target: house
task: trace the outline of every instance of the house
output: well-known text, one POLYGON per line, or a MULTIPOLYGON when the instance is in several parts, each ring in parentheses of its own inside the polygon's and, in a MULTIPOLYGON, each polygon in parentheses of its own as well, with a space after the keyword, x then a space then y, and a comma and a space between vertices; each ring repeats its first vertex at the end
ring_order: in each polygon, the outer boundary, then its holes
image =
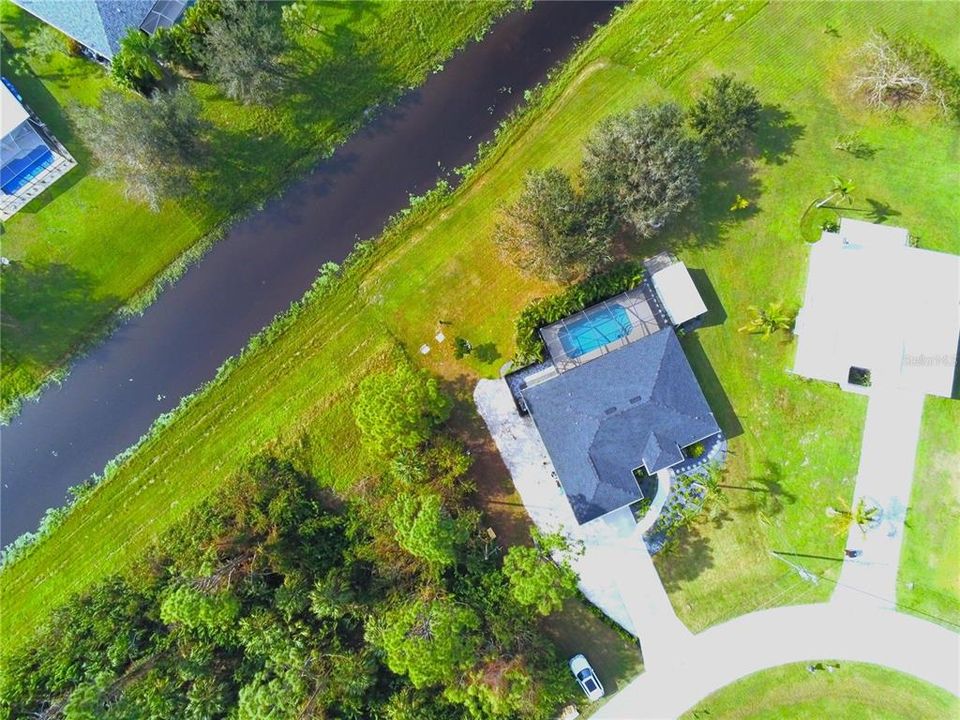
POLYGON ((651 281, 540 330, 551 358, 543 364, 522 370, 507 379, 521 412, 530 414, 577 521, 582 525, 644 498, 638 479, 681 465, 689 457, 685 450, 699 443, 709 445, 721 432, 651 281))
POLYGON ((881 386, 947 397, 953 396, 960 329, 960 260, 959 256, 911 247, 908 230, 843 218, 837 232, 825 232, 811 248, 807 286, 803 305, 796 320, 795 330, 798 340, 793 372, 806 377, 837 383, 846 390, 865 392, 865 386, 881 386))
POLYGON ((157 29, 175 24, 191 0, 13 0, 14 3, 44 22, 56 28, 85 47, 95 59, 108 62, 119 49, 121 40, 131 28, 137 28, 152 35, 157 29))
POLYGON ((0 83, 0 192, 0 219, 6 220, 77 164, 75 160, 28 108, 14 85, 5 76, 0 83))

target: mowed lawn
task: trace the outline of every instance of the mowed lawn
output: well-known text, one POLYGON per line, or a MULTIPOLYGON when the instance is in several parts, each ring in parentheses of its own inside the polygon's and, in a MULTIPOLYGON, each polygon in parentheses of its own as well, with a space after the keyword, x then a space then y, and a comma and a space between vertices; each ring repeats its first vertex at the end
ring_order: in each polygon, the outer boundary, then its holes
POLYGON ((715 693, 682 716, 682 720, 804 720, 808 718, 827 718, 841 720, 950 720, 960 715, 960 700, 947 691, 905 674, 871 664, 842 662, 832 673, 823 667, 813 672, 807 671, 808 663, 791 664, 760 672, 740 680, 715 693))
POLYGON ((252 353, 130 458, 81 509, 28 557, 2 573, 4 643, 21 644, 47 612, 73 593, 135 561, 152 540, 256 451, 264 446, 291 447, 302 464, 342 490, 374 469, 358 451, 349 402, 363 374, 397 361, 399 348, 442 377, 465 404, 479 375, 492 376, 513 351, 513 319, 525 303, 556 288, 521 277, 501 260, 490 239, 497 206, 516 196, 525 170, 555 164, 572 170, 579 160, 581 141, 600 118, 642 102, 673 98, 685 103, 710 75, 729 70, 757 85, 766 104, 765 123, 748 163, 732 168, 714 164, 708 174, 701 205, 681 226, 634 251, 643 254, 673 248, 694 270, 711 307, 711 324, 684 342, 731 442, 728 515, 716 526, 699 526, 674 552, 656 560, 679 614, 694 629, 765 606, 826 599, 832 583, 806 584, 792 568, 770 556, 771 550, 826 557, 794 559, 828 578, 839 564, 843 542, 824 521, 824 509, 840 496, 851 500, 865 410, 863 399, 788 374, 794 348, 784 337, 765 341, 737 333, 749 304, 800 300, 806 269, 806 246, 798 235, 802 209, 827 190, 833 174, 854 177, 859 189, 853 215, 863 217, 869 198, 888 204, 889 220, 910 228, 927 247, 954 248, 960 211, 950 199, 957 182, 955 128, 919 117, 878 117, 865 112, 849 94, 841 69, 875 26, 894 31, 907 28, 929 39, 953 63, 960 54, 948 5, 840 4, 638 4, 620 11, 555 79, 531 112, 505 134, 468 182, 438 210, 415 217, 385 239, 370 266, 352 274, 336 294, 312 305, 270 347, 252 353), (860 129, 880 147, 872 160, 856 160, 831 149, 836 135, 860 129), (465 361, 454 360, 450 341, 438 346, 432 339, 440 326, 448 338, 463 335, 479 349, 465 361), (753 203, 737 216, 727 209, 738 192, 753 203), (435 346, 426 357, 416 351, 425 342, 435 346), (829 20, 840 36, 823 32, 829 20))
POLYGON ((96 105, 102 90, 113 84, 97 64, 57 53, 46 61, 29 57, 23 47, 42 24, 10 2, 2 3, 3 73, 15 83, 25 99, 78 161, 78 166, 3 225, 3 255, 19 263, 4 270, 2 285, 4 343, 0 393, 0 411, 11 412, 19 398, 36 390, 47 376, 63 367, 70 354, 103 331, 110 317, 122 307, 143 305, 153 293, 155 280, 177 259, 237 213, 255 205, 308 168, 360 126, 367 109, 420 82, 460 46, 482 32, 496 15, 508 8, 506 0, 467 3, 326 3, 321 13, 325 33, 307 37, 298 45, 297 76, 278 104, 245 107, 223 98, 213 86, 197 81, 189 85, 203 103, 204 117, 212 123, 210 167, 186 199, 166 202, 157 213, 124 198, 122 185, 98 177, 88 149, 72 129, 67 114, 72 104, 96 105))
POLYGON ((911 499, 906 518, 906 528, 898 581, 898 601, 902 608, 960 631, 960 401, 930 397, 926 400, 911 499))

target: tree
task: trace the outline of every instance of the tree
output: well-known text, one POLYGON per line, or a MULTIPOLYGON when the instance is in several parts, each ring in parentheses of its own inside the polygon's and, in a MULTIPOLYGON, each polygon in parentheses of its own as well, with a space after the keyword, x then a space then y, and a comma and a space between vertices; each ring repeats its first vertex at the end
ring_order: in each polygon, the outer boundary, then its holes
POLYGON ((235 622, 240 614, 240 602, 229 590, 210 594, 200 592, 189 586, 184 585, 176 589, 165 597, 160 606, 160 618, 169 625, 180 625, 221 641, 228 641, 233 635, 235 622))
POLYGON ((740 327, 737 331, 752 334, 761 334, 765 339, 778 330, 789 331, 793 328, 796 314, 785 310, 783 302, 771 302, 764 308, 753 306, 747 307, 753 316, 746 324, 740 327))
POLYGON ((163 198, 183 196, 189 190, 191 173, 197 168, 206 148, 203 134, 207 125, 200 117, 200 104, 186 88, 181 87, 169 93, 157 93, 149 100, 110 90, 102 92, 100 108, 77 106, 72 111, 74 121, 100 165, 98 172, 104 176, 124 183, 127 197, 144 202, 153 210, 157 211, 163 198))
POLYGON ((245 103, 262 103, 271 99, 283 86, 287 78, 281 63, 281 57, 289 48, 289 43, 281 26, 279 10, 273 4, 251 0, 222 0, 220 16, 211 20, 204 44, 203 59, 207 71, 227 96, 245 103))
POLYGON ((391 457, 403 451, 415 449, 429 438, 435 428, 449 417, 451 403, 448 397, 440 390, 436 380, 424 372, 415 370, 405 363, 392 372, 383 372, 367 377, 361 382, 354 410, 356 422, 364 440, 376 454, 391 457))
POLYGON ((120 42, 120 48, 112 59, 110 67, 111 75, 115 82, 122 87, 132 89, 147 95, 163 77, 163 71, 157 59, 157 45, 153 37, 137 28, 131 28, 120 42))
POLYGON ((756 89, 746 83, 736 80, 732 75, 725 74, 711 78, 708 82, 706 90, 695 102, 689 115, 691 125, 700 135, 707 147, 714 148, 722 154, 730 154, 741 146, 749 132, 754 132, 758 127, 762 108, 756 89))
POLYGON ((440 496, 434 493, 430 493, 419 496, 405 492, 398 497, 391 508, 390 513, 395 529, 397 542, 411 554, 424 560, 435 567, 443 567, 453 564, 456 560, 457 549, 466 541, 468 530, 465 526, 449 516, 443 508, 440 496))
POLYGON ((550 556, 553 551, 562 552, 568 548, 565 541, 561 535, 542 535, 535 531, 533 535, 535 547, 515 546, 510 549, 504 558, 503 571, 508 578, 513 596, 517 602, 524 606, 533 607, 542 615, 547 615, 561 607, 564 600, 574 595, 576 591, 577 576, 566 559, 557 562, 550 556))
POLYGON ((863 536, 880 515, 880 508, 873 505, 868 505, 865 499, 861 496, 853 507, 849 506, 842 498, 838 498, 838 507, 828 506, 825 514, 832 520, 838 535, 845 535, 851 524, 857 525, 863 536))
POLYGON ((525 176, 521 195, 515 203, 503 209, 495 230, 494 240, 522 269, 534 274, 565 280, 583 272, 592 272, 610 260, 610 236, 600 228, 593 227, 585 221, 585 209, 568 176, 557 168, 549 168, 545 170, 529 171, 525 176))
POLYGON ((677 105, 670 103, 651 106, 641 106, 628 113, 614 116, 602 121, 586 141, 582 172, 587 201, 596 213, 600 209, 621 221, 627 222, 643 235, 651 235, 686 208, 697 198, 700 188, 699 174, 702 162, 702 154, 698 143, 686 134, 683 124, 683 113, 677 105))
POLYGON ((459 671, 472 664, 481 640, 479 633, 480 620, 473 610, 446 598, 435 598, 430 600, 418 599, 400 606, 386 613, 380 626, 373 626, 371 640, 381 646, 386 655, 387 664, 394 672, 407 675, 415 688, 451 681, 459 671))

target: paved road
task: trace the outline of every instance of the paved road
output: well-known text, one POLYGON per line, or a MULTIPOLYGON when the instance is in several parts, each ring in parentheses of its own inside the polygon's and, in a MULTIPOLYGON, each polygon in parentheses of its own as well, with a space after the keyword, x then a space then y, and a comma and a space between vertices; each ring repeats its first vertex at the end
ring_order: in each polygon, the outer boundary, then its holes
POLYGON ((712 693, 749 674, 788 663, 825 659, 874 663, 912 675, 955 694, 960 694, 960 639, 957 634, 937 625, 892 610, 862 609, 855 611, 847 605, 832 603, 796 606, 752 613, 714 627, 694 636, 672 660, 651 666, 645 663, 645 672, 610 699, 594 717, 624 720, 675 718, 712 693))

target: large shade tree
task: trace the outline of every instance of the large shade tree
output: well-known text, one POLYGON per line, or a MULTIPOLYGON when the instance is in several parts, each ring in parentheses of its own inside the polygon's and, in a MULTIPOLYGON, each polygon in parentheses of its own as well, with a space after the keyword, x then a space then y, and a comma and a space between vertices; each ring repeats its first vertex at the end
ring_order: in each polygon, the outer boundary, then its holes
POLYGON ((672 218, 689 206, 699 194, 702 157, 699 143, 685 132, 683 111, 676 104, 667 103, 650 106, 640 106, 627 113, 610 117, 600 123, 586 141, 583 165, 583 179, 588 202, 595 208, 603 208, 612 216, 629 224, 643 235, 653 234, 672 218))
POLYGON ((143 202, 156 211, 164 198, 182 196, 189 192, 191 175, 197 170, 206 151, 204 136, 208 125, 200 116, 200 104, 185 87, 180 87, 168 93, 156 93, 149 100, 111 90, 103 91, 99 108, 78 105, 71 110, 75 124, 99 163, 98 173, 124 184, 127 197, 143 202))
POLYGON ((219 17, 210 20, 203 47, 203 62, 211 77, 228 97, 247 103, 264 103, 273 98, 289 78, 282 63, 282 55, 291 48, 281 23, 279 5, 253 0, 221 0, 219 17))
POLYGON ((707 146, 725 154, 731 153, 739 148, 751 132, 755 132, 760 122, 762 107, 755 88, 726 74, 710 78, 704 92, 698 97, 690 111, 690 124, 700 135, 707 146))
POLYGON ((610 238, 605 225, 596 221, 600 216, 590 213, 566 174, 557 168, 529 171, 525 176, 520 197, 512 204, 503 209, 495 230, 494 240, 520 268, 535 275, 565 280, 583 272, 593 272, 611 258, 610 238))
POLYGON ((561 607, 564 601, 576 592, 577 576, 566 559, 557 560, 551 555, 555 552, 562 556, 567 548, 565 540, 559 535, 543 535, 533 532, 535 547, 512 546, 504 558, 503 571, 508 578, 513 598, 522 605, 535 608, 541 615, 547 615, 561 607))
POLYGON ((398 543, 411 554, 438 568, 452 565, 456 560, 458 547, 467 540, 467 527, 449 515, 443 507, 441 497, 435 493, 426 493, 419 496, 412 493, 401 493, 392 506, 390 512, 391 519, 394 525, 398 543))

